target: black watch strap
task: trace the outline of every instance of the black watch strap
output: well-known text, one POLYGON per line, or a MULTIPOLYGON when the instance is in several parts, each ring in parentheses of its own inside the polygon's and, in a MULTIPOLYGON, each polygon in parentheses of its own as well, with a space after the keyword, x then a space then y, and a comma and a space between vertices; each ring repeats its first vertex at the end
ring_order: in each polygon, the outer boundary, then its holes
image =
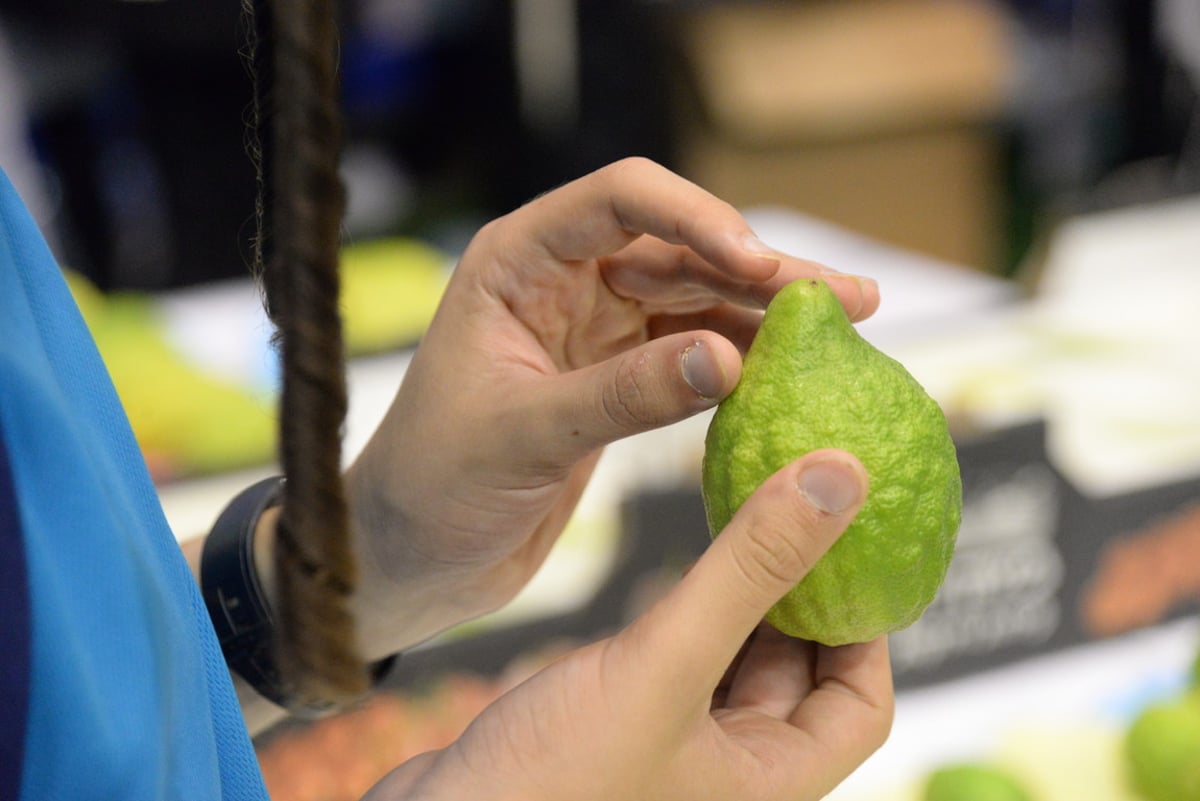
MULTIPOLYGON (((258 482, 238 494, 219 515, 204 545, 201 560, 201 591, 228 667, 238 674, 257 692, 272 702, 300 716, 316 717, 337 709, 336 703, 299 706, 277 666, 273 648, 275 626, 254 563, 254 531, 263 512, 280 502, 284 483, 283 477, 272 477, 258 482)), ((394 655, 372 665, 373 684, 378 685, 390 671, 396 659, 394 655)))

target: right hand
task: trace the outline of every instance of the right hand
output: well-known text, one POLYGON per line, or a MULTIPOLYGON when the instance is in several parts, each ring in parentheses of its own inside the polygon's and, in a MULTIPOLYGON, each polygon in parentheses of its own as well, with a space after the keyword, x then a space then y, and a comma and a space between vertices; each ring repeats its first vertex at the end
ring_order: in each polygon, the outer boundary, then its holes
POLYGON ((749 499, 697 563, 671 592, 621 633, 568 654, 489 706, 451 747, 419 756, 394 771, 368 794, 369 801, 481 798, 532 801, 698 801, 742 798, 760 801, 796 801, 822 798, 885 740, 892 718, 893 696, 886 640, 834 648, 789 638, 761 622, 764 613, 810 569, 856 516, 867 491, 867 475, 857 459, 841 451, 817 451, 776 473, 749 499))
POLYGON ((357 610, 363 644, 375 659, 508 602, 537 571, 571 515, 604 447, 612 441, 685 419, 714 406, 732 390, 741 375, 741 352, 749 347, 768 302, 781 287, 801 278, 820 277, 835 291, 853 320, 868 317, 880 304, 875 283, 767 249, 735 208, 658 165, 632 158, 606 167, 542 196, 480 230, 465 251, 429 330, 415 354, 392 406, 346 477, 358 534, 361 601, 357 610))

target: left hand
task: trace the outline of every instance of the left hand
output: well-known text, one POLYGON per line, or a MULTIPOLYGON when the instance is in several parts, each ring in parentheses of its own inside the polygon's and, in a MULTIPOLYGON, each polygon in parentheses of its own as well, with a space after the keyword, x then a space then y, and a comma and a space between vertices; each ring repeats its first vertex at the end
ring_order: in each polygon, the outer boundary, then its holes
POLYGON ((640 158, 618 162, 542 196, 480 230, 465 251, 428 333, 416 352, 391 408, 347 477, 362 566, 360 621, 369 657, 396 650, 509 601, 538 569, 572 513, 605 443, 681 420, 716 405, 740 378, 741 357, 757 330, 763 309, 780 287, 800 278, 819 276, 831 286, 853 321, 874 313, 880 299, 874 283, 766 249, 735 209, 673 173, 640 158))
POLYGON ((867 494, 867 472, 850 453, 828 450, 810 453, 769 477, 748 499, 683 579, 653 606, 618 633, 560 657, 487 707, 452 745, 410 759, 387 775, 363 801, 394 801, 487 798, 496 801, 605 801, 624 798, 640 801, 814 801, 824 797, 885 741, 892 723, 894 699, 886 638, 834 648, 789 638, 762 622, 764 613, 814 566, 854 518, 867 494))

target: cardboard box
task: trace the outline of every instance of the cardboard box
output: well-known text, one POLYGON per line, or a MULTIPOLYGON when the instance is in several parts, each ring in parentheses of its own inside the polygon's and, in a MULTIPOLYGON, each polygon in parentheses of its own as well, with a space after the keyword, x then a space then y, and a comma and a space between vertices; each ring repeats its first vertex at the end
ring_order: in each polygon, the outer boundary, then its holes
POLYGON ((680 92, 677 166, 683 174, 737 206, 781 205, 810 213, 884 241, 964 265, 989 268, 997 264, 1003 227, 1000 192, 1001 144, 991 127, 1003 112, 1010 57, 1005 22, 992 4, 963 0, 819 0, 815 2, 719 4, 686 14, 681 27, 689 88, 680 92))
POLYGON ((1200 611, 1200 478, 1194 478, 1105 498, 1078 498, 1078 506, 1068 515, 1065 545, 1068 556, 1068 582, 1078 588, 1065 623, 1070 640, 1088 640, 1112 636, 1200 611))
MULTIPOLYGON (((1080 493, 1054 466, 1045 448, 1046 424, 1039 420, 997 431, 957 437, 963 486, 963 514, 954 557, 938 595, 919 621, 889 637, 896 687, 909 688, 946 680, 1200 611, 1200 478, 1107 498, 1093 498, 1080 493)), ((710 544, 700 489, 691 483, 633 494, 622 505, 619 549, 611 574, 588 604, 563 614, 495 629, 408 653, 391 684, 401 686, 458 669, 494 676, 519 657, 558 641, 587 642, 617 631, 671 585, 710 544)))
POLYGON ((935 600, 915 624, 891 636, 891 653, 898 687, 940 680, 1009 662, 1066 644, 1070 640, 1064 623, 1076 589, 1069 580, 1067 534, 1071 511, 1079 508, 1078 496, 1045 456, 1045 425, 1040 421, 959 441, 958 448, 963 484, 963 514, 955 554, 945 580, 935 600))
MULTIPOLYGON (((1200 478, 1110 499, 1092 499, 1078 492, 1053 465, 1045 452, 1045 423, 1036 421, 1000 431, 960 438, 958 448, 963 484, 963 516, 955 554, 945 581, 933 603, 915 624, 889 637, 896 687, 907 688, 941 681, 1200 611, 1200 478)), ((678 561, 695 559, 709 543, 699 489, 685 487, 635 496, 624 505, 625 542, 653 542, 644 552, 649 562, 629 562, 626 567, 648 572, 662 567, 661 555, 672 552, 678 561)))
MULTIPOLYGON (((958 444, 964 490, 963 523, 959 533, 955 556, 942 589, 923 617, 910 627, 891 636, 893 666, 897 687, 914 686, 1001 664, 1068 643, 1064 621, 1075 590, 1068 583, 1064 523, 1069 510, 1078 508, 1071 488, 1048 462, 1044 447, 1044 424, 1036 422, 1000 432, 972 437, 958 444)), ((625 507, 625 540, 669 542, 695 559, 709 543, 701 496, 697 488, 681 488, 632 497, 625 507)))

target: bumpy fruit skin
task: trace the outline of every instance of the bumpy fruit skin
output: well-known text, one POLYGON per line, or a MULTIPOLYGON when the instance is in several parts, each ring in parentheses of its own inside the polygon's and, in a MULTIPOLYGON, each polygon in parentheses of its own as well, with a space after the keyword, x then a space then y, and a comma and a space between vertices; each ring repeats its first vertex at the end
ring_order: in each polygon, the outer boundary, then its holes
POLYGON ((707 434, 701 485, 710 532, 716 537, 747 497, 770 475, 802 455, 821 448, 840 448, 855 454, 867 470, 871 483, 867 500, 850 528, 800 583, 769 612, 766 620, 786 634, 830 645, 867 641, 912 624, 932 601, 950 563, 961 515, 962 489, 956 450, 942 410, 904 367, 859 336, 832 292, 822 281, 809 279, 788 284, 770 303, 762 325, 744 361, 742 378, 733 393, 718 407, 707 434))

